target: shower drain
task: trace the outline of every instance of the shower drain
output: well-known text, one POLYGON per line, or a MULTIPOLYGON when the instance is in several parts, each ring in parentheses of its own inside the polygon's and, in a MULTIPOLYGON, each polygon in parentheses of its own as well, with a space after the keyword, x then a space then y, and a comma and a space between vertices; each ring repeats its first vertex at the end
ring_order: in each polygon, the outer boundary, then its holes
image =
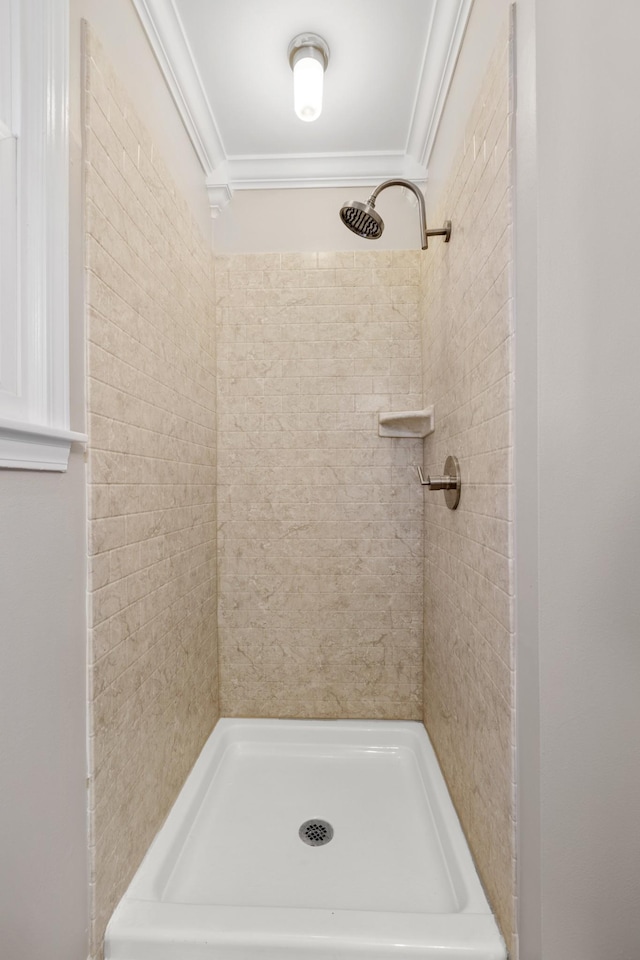
POLYGON ((319 819, 313 819, 304 822, 299 829, 299 836, 302 841, 311 846, 320 846, 329 843, 332 839, 334 834, 333 827, 326 821, 319 819))

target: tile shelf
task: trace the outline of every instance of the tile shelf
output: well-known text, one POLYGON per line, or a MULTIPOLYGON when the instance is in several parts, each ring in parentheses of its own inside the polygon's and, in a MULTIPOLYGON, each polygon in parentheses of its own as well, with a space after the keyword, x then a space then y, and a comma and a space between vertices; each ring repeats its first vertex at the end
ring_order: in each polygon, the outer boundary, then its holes
POLYGON ((421 410, 413 411, 379 412, 378 434, 382 437, 421 439, 434 432, 434 407, 432 405, 421 410))

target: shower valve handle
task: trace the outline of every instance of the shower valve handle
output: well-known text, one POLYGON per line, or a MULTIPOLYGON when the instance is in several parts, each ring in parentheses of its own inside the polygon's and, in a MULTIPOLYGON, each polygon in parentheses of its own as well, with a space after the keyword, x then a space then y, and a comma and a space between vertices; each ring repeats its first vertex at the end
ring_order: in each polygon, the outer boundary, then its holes
POLYGON ((428 476, 426 481, 422 472, 422 467, 418 467, 418 473, 420 477, 420 482, 423 487, 429 487, 429 490, 456 490, 458 486, 458 479, 455 477, 434 477, 428 476))
POLYGON ((446 460, 444 469, 445 475, 434 477, 429 476, 425 479, 422 469, 419 465, 417 468, 421 484, 430 490, 437 491, 441 490, 445 492, 445 501, 448 508, 454 510, 457 508, 460 499, 461 483, 460 468, 457 458, 453 456, 449 456, 446 460))
POLYGON ((417 467, 421 484, 428 487, 431 490, 437 491, 442 490, 456 489, 458 485, 458 479, 454 476, 441 476, 431 477, 429 474, 425 480, 421 466, 417 467))

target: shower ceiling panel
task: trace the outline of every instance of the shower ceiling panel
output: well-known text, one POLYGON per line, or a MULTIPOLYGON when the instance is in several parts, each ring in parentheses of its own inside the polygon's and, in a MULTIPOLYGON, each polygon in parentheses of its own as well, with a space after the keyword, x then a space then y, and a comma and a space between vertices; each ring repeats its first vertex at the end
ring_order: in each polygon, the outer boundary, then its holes
POLYGON ((473 0, 214 0, 133 0, 202 165, 214 214, 231 198, 234 189, 370 185, 392 176, 425 181, 430 152, 473 0), (328 42, 331 57, 325 76, 324 111, 314 123, 302 123, 293 112, 292 75, 286 51, 293 36, 305 32, 316 32, 328 42))

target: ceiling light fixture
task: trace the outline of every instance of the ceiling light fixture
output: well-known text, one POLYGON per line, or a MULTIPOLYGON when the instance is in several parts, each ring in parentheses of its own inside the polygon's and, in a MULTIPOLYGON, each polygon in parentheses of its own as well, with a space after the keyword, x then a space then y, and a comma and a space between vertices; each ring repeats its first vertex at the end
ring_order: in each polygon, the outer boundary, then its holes
POLYGON ((294 108, 297 115, 301 120, 308 122, 316 120, 322 111, 323 79, 329 60, 329 48, 325 41, 316 34, 307 33, 296 36, 289 45, 288 56, 294 77, 294 108))

